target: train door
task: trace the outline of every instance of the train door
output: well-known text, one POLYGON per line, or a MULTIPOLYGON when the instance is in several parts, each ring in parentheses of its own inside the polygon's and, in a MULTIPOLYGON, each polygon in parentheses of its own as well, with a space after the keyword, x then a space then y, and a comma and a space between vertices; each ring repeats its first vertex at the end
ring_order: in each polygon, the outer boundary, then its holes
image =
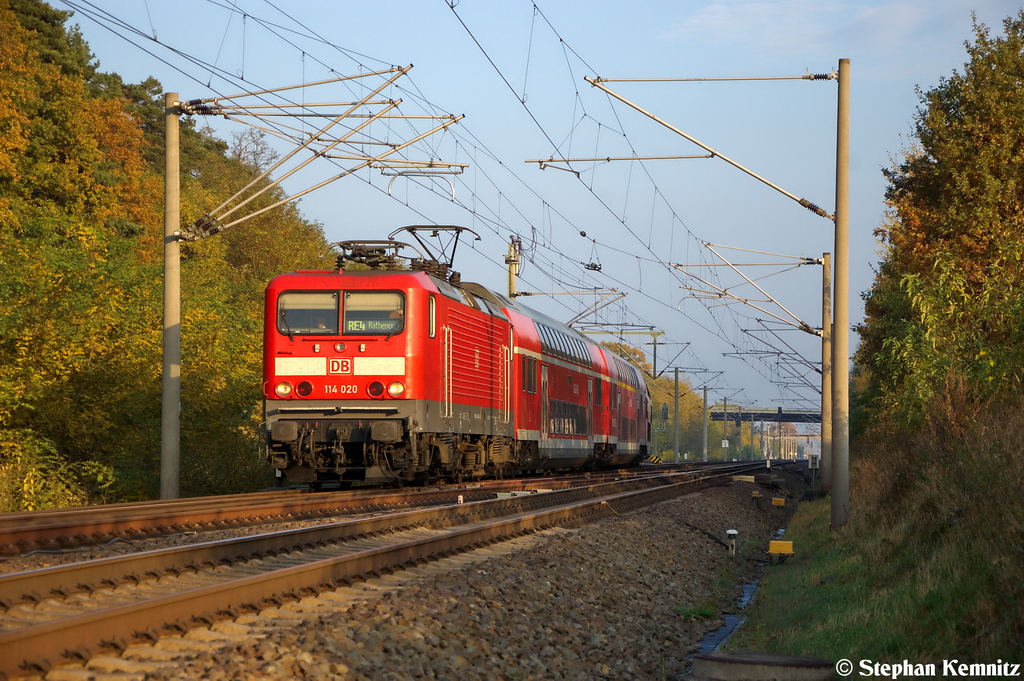
POLYGON ((588 377, 588 396, 586 421, 588 448, 588 457, 594 456, 594 444, 595 440, 594 431, 594 380, 588 377))
POLYGON ((549 428, 550 430, 549 415, 548 378, 548 366, 542 363, 541 368, 540 401, 541 405, 540 434, 539 440, 540 456, 546 459, 548 455, 546 450, 549 442, 549 428))

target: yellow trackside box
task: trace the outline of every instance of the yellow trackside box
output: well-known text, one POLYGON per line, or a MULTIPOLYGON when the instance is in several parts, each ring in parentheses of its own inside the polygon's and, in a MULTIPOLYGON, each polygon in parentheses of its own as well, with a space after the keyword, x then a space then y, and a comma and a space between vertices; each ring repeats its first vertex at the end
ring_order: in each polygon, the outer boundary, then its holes
POLYGON ((770 541, 767 553, 774 555, 789 556, 794 555, 793 548, 793 541, 770 541))
POLYGON ((785 506, 785 502, 786 503, 784 498, 773 497, 772 500, 772 504, 775 506, 785 506))

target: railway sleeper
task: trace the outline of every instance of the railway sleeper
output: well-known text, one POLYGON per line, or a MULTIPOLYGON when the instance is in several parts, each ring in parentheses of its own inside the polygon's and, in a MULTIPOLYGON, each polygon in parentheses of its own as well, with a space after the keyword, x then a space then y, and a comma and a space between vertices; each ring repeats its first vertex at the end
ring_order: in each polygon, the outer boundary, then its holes
MULTIPOLYGON (((351 585, 355 591, 370 590, 392 590, 408 576, 419 576, 438 567, 458 567, 467 560, 463 549, 438 549, 431 557, 437 562, 425 565, 420 563, 423 559, 408 560, 362 574, 336 580, 336 584, 313 587, 292 593, 271 595, 261 604, 243 604, 236 607, 233 613, 218 613, 219 617, 228 616, 248 609, 258 613, 263 610, 289 612, 297 607, 289 604, 307 602, 298 609, 305 610, 309 600, 333 600, 320 589, 334 587, 337 592, 339 585, 351 585), (408 563, 419 563, 419 567, 407 568, 408 563), (363 580, 366 585, 358 585, 359 580, 363 580), (319 591, 318 595, 312 596, 313 591, 319 591)), ((138 597, 155 582, 146 575, 141 579, 137 576, 113 589, 105 586, 92 594, 92 599, 119 604, 138 597)), ((243 572, 241 564, 230 567, 221 566, 213 570, 202 568, 201 574, 215 581, 232 578, 232 574, 243 572)), ((614 511, 620 513, 661 500, 648 495, 645 502, 630 503, 624 499, 617 502, 614 511)), ((438 529, 418 528, 399 534, 398 541, 437 534, 438 529)), ((530 528, 515 532, 501 539, 495 538, 487 541, 507 541, 511 535, 527 537, 535 533, 551 532, 545 528, 530 528)), ((613 510, 606 505, 597 508, 573 525, 583 524, 590 518, 602 517, 613 510)), ((208 619, 196 619, 185 627, 197 626, 201 629, 189 629, 189 636, 194 631, 209 631, 208 619)), ((487 551, 486 555, 492 555, 497 545, 485 547, 486 542, 473 542, 475 549, 472 553, 487 551)), ((163 576, 160 581, 177 581, 192 575, 199 576, 200 572, 163 576)), ((653 494, 667 498, 674 495, 665 488, 665 492, 653 494)), ((317 547, 307 553, 323 554, 324 548, 317 547)), ((366 538, 372 537, 379 538, 379 533, 361 533, 366 538)), ((541 494, 535 498, 526 498, 531 503, 539 503, 541 494)), ((79 600, 81 593, 63 600, 79 600)), ((179 634, 182 626, 172 625, 179 634)), ((467 513, 461 522, 466 522, 471 514, 467 513)), ((318 556, 309 555, 309 560, 315 560, 318 556)), ((99 602, 88 607, 99 607, 99 602)), ((35 616, 44 615, 37 610, 35 616)), ((341 553, 346 552, 341 544, 341 553)), ((144 632, 144 637, 153 638, 144 632)))

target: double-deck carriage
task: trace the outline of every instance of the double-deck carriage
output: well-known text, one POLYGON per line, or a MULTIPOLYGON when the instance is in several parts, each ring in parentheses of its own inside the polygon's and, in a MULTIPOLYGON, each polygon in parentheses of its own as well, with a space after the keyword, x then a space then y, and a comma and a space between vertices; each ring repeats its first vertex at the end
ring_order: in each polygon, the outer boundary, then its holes
POLYGON ((342 242, 343 255, 335 271, 301 271, 277 276, 266 289, 264 388, 268 460, 292 481, 310 483, 353 480, 398 484, 506 476, 526 471, 581 469, 637 464, 646 454, 649 434, 649 396, 639 370, 568 327, 478 284, 463 283, 437 258, 413 258, 402 264, 397 253, 408 244, 389 242, 342 242))

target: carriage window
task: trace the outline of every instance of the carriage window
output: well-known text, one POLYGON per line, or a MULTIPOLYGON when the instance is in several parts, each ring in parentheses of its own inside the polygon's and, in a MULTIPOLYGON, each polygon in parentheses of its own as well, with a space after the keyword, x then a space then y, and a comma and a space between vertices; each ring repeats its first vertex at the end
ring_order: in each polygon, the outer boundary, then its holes
POLYGON ((280 333, 290 335, 334 335, 338 333, 339 306, 339 292, 284 292, 278 298, 277 327, 280 333))
POLYGON ((432 294, 429 297, 429 313, 428 311, 429 319, 428 324, 429 326, 428 331, 430 339, 436 337, 436 296, 432 294))
POLYGON ((521 360, 522 373, 521 380, 522 392, 530 394, 537 394, 537 389, 538 359, 522 355, 521 360))
POLYGON ((361 292, 349 291, 345 293, 343 327, 345 335, 392 335, 403 331, 405 313, 404 296, 398 292, 373 291, 361 292))

